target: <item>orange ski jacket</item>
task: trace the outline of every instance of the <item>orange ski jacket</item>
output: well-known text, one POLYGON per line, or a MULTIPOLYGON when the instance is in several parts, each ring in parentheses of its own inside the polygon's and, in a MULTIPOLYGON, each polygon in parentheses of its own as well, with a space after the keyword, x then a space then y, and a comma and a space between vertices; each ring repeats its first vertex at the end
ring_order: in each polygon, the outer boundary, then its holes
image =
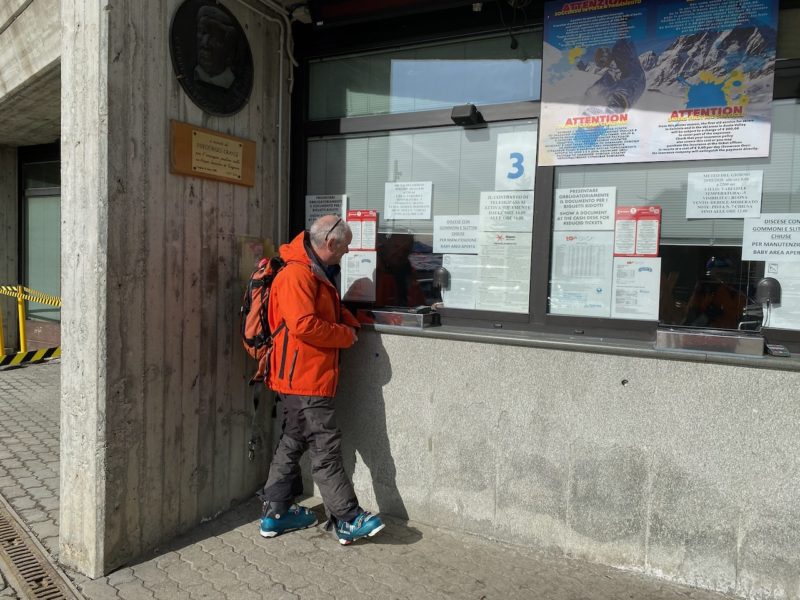
POLYGON ((295 237, 290 243, 282 245, 279 252, 286 265, 277 275, 272 285, 268 309, 270 330, 277 333, 274 338, 274 349, 270 357, 269 387, 277 393, 331 397, 335 395, 339 378, 339 350, 354 344, 353 328, 360 327, 359 321, 342 305, 338 291, 328 278, 313 256, 306 232, 295 237))

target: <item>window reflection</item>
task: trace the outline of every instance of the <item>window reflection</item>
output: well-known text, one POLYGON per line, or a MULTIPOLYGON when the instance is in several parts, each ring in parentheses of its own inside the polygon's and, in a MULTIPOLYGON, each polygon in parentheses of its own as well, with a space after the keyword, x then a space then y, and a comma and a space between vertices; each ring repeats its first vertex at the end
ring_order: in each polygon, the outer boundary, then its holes
POLYGON ((467 103, 482 105, 538 100, 540 96, 541 74, 541 31, 529 31, 516 34, 519 45, 511 49, 508 36, 504 35, 403 48, 392 50, 315 60, 310 63, 309 119, 315 120, 432 110, 467 103))
POLYGON ((376 305, 384 307, 413 307, 432 304, 441 300, 438 290, 432 288, 432 274, 434 269, 441 264, 441 254, 432 254, 430 245, 425 243, 409 232, 387 232, 378 234, 376 284, 376 305))
POLYGON ((450 107, 468 102, 478 105, 539 99, 539 83, 541 75, 541 60, 391 60, 391 86, 390 113, 397 113, 450 107))
POLYGON ((752 299, 756 284, 763 275, 763 264, 741 260, 741 248, 737 246, 662 246, 662 274, 659 321, 664 324, 729 329, 757 329, 761 323, 761 307, 752 299))

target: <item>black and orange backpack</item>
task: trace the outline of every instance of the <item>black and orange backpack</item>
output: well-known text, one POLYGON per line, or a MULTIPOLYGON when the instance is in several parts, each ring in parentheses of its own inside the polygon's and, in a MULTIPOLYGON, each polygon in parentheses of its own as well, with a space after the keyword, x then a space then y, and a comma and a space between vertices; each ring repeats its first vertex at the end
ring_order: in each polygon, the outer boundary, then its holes
POLYGON ((260 261, 257 268, 250 277, 244 294, 240 311, 240 321, 242 341, 245 349, 249 355, 257 361, 258 365, 257 371, 251 380, 251 384, 261 381, 266 384, 269 372, 269 357, 273 348, 273 340, 285 325, 281 324, 273 333, 269 328, 268 311, 271 287, 275 277, 286 264, 278 255, 269 259, 265 258, 260 261))

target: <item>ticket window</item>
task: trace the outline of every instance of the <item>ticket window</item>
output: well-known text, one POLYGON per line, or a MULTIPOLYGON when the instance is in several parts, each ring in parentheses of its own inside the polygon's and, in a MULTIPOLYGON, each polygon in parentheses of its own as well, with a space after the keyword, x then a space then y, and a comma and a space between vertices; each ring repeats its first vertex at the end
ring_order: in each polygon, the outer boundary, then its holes
POLYGON ((378 213, 373 300, 368 304, 379 307, 412 307, 424 304, 469 311, 493 311, 526 316, 530 311, 533 194, 538 105, 541 82, 541 31, 519 31, 516 44, 510 44, 508 36, 496 34, 309 61, 306 195, 346 195, 348 210, 374 210, 378 213), (519 193, 524 219, 510 225, 481 219, 481 209, 503 198, 486 196, 505 189, 498 181, 499 172, 515 176, 512 187, 519 193), (464 127, 452 118, 452 108, 470 103, 481 108, 487 117, 479 127, 464 127), (434 284, 434 273, 445 266, 451 275, 448 290, 434 284), (397 198, 409 191, 405 186, 421 186, 412 209, 397 198), (354 132, 346 135, 313 135, 315 128, 354 132))
POLYGON ((379 307, 441 304, 443 308, 452 308, 528 314, 529 308, 533 213, 533 176, 529 175, 519 190, 498 191, 498 173, 521 176, 535 170, 536 119, 493 123, 476 130, 455 126, 308 140, 308 194, 346 193, 348 209, 377 210, 378 216, 377 254, 374 304, 379 307), (394 219, 391 194, 405 183, 423 183, 427 188, 419 193, 420 205, 416 213, 394 219), (487 224, 491 218, 489 206, 496 198, 505 205, 518 200, 523 218, 513 223, 487 224), (434 285, 434 270, 444 265, 450 274, 450 285, 444 290, 434 285), (527 144, 528 153, 514 152, 513 143, 527 144), (511 155, 530 156, 534 165, 511 155))
MULTIPOLYGON (((791 263, 773 264, 768 261, 742 260, 743 218, 687 218, 687 189, 699 174, 716 174, 728 181, 736 177, 758 177, 761 181, 761 213, 800 213, 800 108, 794 100, 776 100, 773 105, 772 136, 769 158, 559 167, 555 171, 555 190, 605 188, 614 190, 616 207, 659 206, 662 212, 658 254, 660 258, 660 282, 657 311, 660 324, 729 329, 758 329, 765 320, 761 304, 755 300, 756 284, 766 275, 780 274, 783 279, 784 300, 773 316, 772 325, 788 329, 800 329, 800 292, 800 270, 791 263)), ((580 269, 566 269, 559 261, 559 232, 554 230, 550 282, 549 313, 578 316, 615 317, 609 293, 611 266, 614 260, 612 242, 596 245, 593 260, 580 269), (587 307, 580 299, 601 289, 607 298, 587 307)), ((614 233, 609 230, 607 237, 612 241, 614 233)))

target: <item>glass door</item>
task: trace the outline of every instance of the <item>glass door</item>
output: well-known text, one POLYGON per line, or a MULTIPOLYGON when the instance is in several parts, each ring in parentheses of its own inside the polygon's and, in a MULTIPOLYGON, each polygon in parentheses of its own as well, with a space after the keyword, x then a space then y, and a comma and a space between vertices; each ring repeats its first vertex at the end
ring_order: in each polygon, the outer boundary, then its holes
MULTIPOLYGON (((27 287, 51 295, 60 296, 60 190, 55 188, 26 189, 25 196, 25 263, 24 282, 27 287)), ((37 303, 28 303, 27 314, 29 319, 54 322, 60 322, 60 309, 37 303)))

